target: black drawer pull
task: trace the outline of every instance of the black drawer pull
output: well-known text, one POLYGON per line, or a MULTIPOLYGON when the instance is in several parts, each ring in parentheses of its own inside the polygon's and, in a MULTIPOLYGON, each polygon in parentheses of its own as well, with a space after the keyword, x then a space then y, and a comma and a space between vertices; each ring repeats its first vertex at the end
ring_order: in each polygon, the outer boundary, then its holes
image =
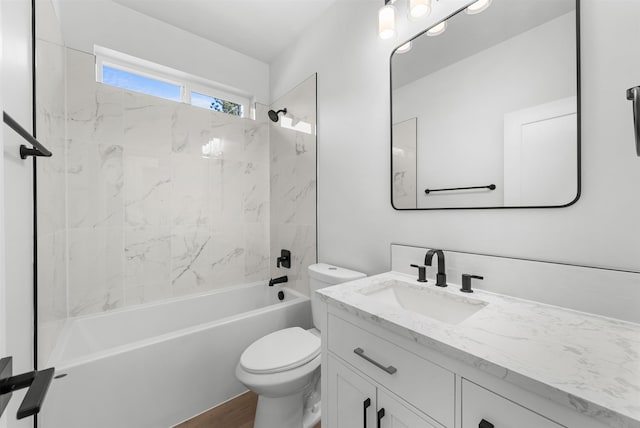
POLYGON ((377 412, 377 428, 380 428, 381 426, 381 421, 382 419, 385 415, 385 410, 386 409, 382 408, 377 412))
POLYGON ((479 424, 478 427, 479 428, 494 428, 494 426, 493 424, 489 422, 484 419, 482 419, 479 424))
POLYGON ((364 423, 362 427, 367 428, 367 409, 370 407, 371 403, 370 397, 363 401, 363 419, 364 423))
POLYGON ((361 348, 356 348, 355 350, 354 348, 354 353, 379 368, 383 370, 389 374, 393 374, 397 372, 397 369, 391 365, 387 367, 381 364, 376 361, 365 355, 365 351, 361 348))

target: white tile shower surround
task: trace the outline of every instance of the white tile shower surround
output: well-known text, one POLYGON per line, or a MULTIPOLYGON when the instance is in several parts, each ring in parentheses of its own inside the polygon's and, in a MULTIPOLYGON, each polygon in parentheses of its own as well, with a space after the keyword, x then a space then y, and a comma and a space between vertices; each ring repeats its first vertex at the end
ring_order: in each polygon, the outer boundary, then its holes
MULTIPOLYGON (((40 311, 44 321, 108 310, 119 307, 251 281, 269 279, 269 133, 265 106, 258 106, 258 121, 241 119, 96 83, 93 56, 49 43, 42 55, 59 56, 61 48, 66 61, 48 62, 64 68, 52 74, 59 80, 49 82, 51 91, 61 87, 59 76, 67 73, 66 141, 54 155, 53 162, 39 169, 39 182, 50 183, 52 198, 39 200, 40 219, 44 219, 40 250, 44 264, 39 275, 57 279, 49 287, 43 282, 41 294, 44 298, 40 311), (223 140, 224 150, 220 156, 202 157, 202 145, 215 137, 223 140)), ((39 103, 39 121, 55 132, 53 119, 62 120, 53 95, 39 103)))
MULTIPOLYGON (((38 339, 40 363, 44 364, 44 355, 48 355, 53 347, 57 336, 67 316, 67 258, 66 207, 65 199, 66 185, 65 103, 65 81, 66 75, 65 48, 59 44, 38 38, 36 42, 36 51, 37 59, 36 79, 39 83, 35 105, 37 117, 36 124, 36 134, 41 141, 46 141, 54 156, 37 163, 38 206, 38 271, 40 282, 38 298, 39 325, 42 329, 38 339)), ((47 22, 43 17, 39 22, 47 22)), ((38 7, 37 12, 45 9, 38 7)))
POLYGON ((66 222, 66 207, 64 199, 65 187, 65 95, 64 91, 65 73, 65 48, 54 43, 38 39, 36 53, 39 66, 36 71, 38 79, 44 79, 49 84, 44 84, 38 89, 36 132, 38 137, 45 141, 55 155, 43 162, 38 162, 37 178, 39 211, 38 222, 39 243, 38 254, 40 276, 49 279, 39 291, 39 313, 41 322, 48 322, 63 319, 67 314, 66 283, 67 237, 65 232, 66 222))
MULTIPOLYGON (((280 254, 281 249, 291 250, 291 269, 277 269, 275 264, 271 264, 271 276, 275 277, 287 274, 289 281, 287 285, 305 294, 309 294, 307 267, 316 262, 316 135, 291 130, 281 127, 282 121, 270 124, 270 179, 271 205, 270 221, 271 225, 270 238, 270 250, 273 258, 280 254)), ((274 103, 271 107, 276 110, 287 108, 290 117, 309 123, 314 131, 316 123, 316 78, 314 74, 274 103)))
MULTIPOLYGON (((640 351, 640 324, 488 292, 477 288, 472 297, 489 303, 486 307, 457 325, 452 325, 373 301, 357 291, 394 278, 421 286, 415 279, 415 275, 398 272, 390 272, 339 286, 320 290, 321 297, 329 303, 391 331, 518 386, 615 427, 640 427, 640 367, 637 362, 640 351)), ((394 246, 392 266, 405 272, 405 265, 417 261, 415 255, 424 256, 426 249, 394 246)), ((511 273, 501 276, 499 272, 493 272, 475 284, 491 288, 493 281, 499 284, 511 273)), ((451 286, 441 291, 459 296, 459 277, 449 279, 451 286)), ((615 283, 621 272, 603 272, 609 279, 608 284, 615 283)), ((545 271, 544 263, 520 261, 530 264, 530 268, 545 271)), ((475 260, 475 273, 483 274, 481 258, 475 260)), ((637 290, 640 275, 634 273, 637 290)), ((471 264, 476 256, 466 255, 471 264)), ((637 303, 636 295, 626 295, 637 303)), ((569 270, 565 277, 572 276, 569 270)))

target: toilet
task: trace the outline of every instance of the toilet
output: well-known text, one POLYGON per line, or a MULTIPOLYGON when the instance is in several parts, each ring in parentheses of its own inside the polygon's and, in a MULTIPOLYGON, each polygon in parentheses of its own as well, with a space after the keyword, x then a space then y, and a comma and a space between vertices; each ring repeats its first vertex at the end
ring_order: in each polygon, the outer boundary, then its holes
POLYGON ((321 263, 308 266, 311 306, 314 328, 307 330, 297 327, 286 328, 269 334, 252 343, 242 354, 236 368, 236 376, 239 381, 258 395, 258 400, 254 428, 311 428, 320 420, 319 381, 321 354, 320 332, 316 330, 325 314, 318 308, 319 302, 314 290, 365 277, 363 273, 321 263))

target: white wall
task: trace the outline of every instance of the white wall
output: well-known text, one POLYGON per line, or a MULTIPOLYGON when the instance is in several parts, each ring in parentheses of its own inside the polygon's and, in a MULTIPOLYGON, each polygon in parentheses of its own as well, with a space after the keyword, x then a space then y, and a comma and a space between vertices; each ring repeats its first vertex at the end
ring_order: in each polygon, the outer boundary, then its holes
MULTIPOLYGON (((13 355, 13 373, 20 373, 33 369, 33 355, 32 264, 33 260, 32 197, 32 161, 19 159, 19 147, 24 141, 7 126, 3 125, 2 131, 3 147, 4 211, 4 241, 5 253, 3 275, 5 286, 4 306, 2 310, 2 317, 6 317, 6 350, 2 354, 13 355)), ((28 130, 32 128, 31 31, 31 9, 29 0, 2 1, 2 17, 1 26, 3 55, 2 60, 2 75, 3 108, 28 130)), ((14 395, 3 417, 9 427, 23 427, 32 426, 31 417, 16 423, 15 417, 17 409, 25 393, 21 391, 14 395)))
MULTIPOLYGON (((389 244, 393 242, 445 248, 454 250, 601 266, 640 271, 640 241, 637 221, 640 210, 640 158, 635 157, 630 103, 625 98, 625 89, 639 83, 640 56, 629 54, 640 34, 636 19, 640 11, 640 3, 630 0, 582 0, 582 146, 582 198, 572 207, 556 209, 477 210, 410 212, 396 212, 390 206, 389 91, 389 56, 393 48, 435 21, 410 23, 405 19, 404 2, 400 2, 399 23, 401 38, 383 42, 376 35, 377 2, 339 0, 326 14, 271 65, 271 92, 276 97, 312 72, 318 72, 319 240, 319 260, 373 273, 389 270, 389 244)), ((462 3, 451 1, 436 4, 442 16, 462 3)))
MULTIPOLYGON (((502 206, 504 202, 503 164, 504 160, 504 114, 514 111, 575 95, 575 14, 570 13, 561 16, 396 89, 393 93, 394 124, 417 116, 418 189, 417 198, 419 208, 481 206, 502 206), (496 191, 484 191, 426 194, 424 188, 444 188, 485 185, 496 184, 496 191)), ((450 31, 464 32, 464 28, 450 28, 450 31)), ((575 189, 573 195, 561 203, 570 202, 575 196, 575 189)), ((423 61, 434 61, 425 57, 423 61)))
POLYGON ((108 0, 59 0, 57 4, 65 42, 69 47, 93 54, 95 44, 157 63, 248 92, 256 97, 256 101, 265 104, 269 104, 269 69, 267 64, 145 15, 108 0))

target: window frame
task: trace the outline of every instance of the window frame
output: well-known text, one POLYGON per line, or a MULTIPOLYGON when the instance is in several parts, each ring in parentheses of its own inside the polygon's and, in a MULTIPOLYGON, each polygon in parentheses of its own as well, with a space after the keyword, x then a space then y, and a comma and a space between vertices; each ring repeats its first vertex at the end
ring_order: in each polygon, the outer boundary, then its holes
POLYGON ((180 87, 180 102, 191 105, 191 93, 195 92, 210 97, 242 105, 242 115, 235 117, 253 118, 255 112, 251 107, 255 102, 255 98, 249 94, 226 85, 221 84, 139 58, 96 45, 94 51, 96 66, 96 81, 103 84, 103 67, 105 66, 144 77, 175 85, 180 87))

